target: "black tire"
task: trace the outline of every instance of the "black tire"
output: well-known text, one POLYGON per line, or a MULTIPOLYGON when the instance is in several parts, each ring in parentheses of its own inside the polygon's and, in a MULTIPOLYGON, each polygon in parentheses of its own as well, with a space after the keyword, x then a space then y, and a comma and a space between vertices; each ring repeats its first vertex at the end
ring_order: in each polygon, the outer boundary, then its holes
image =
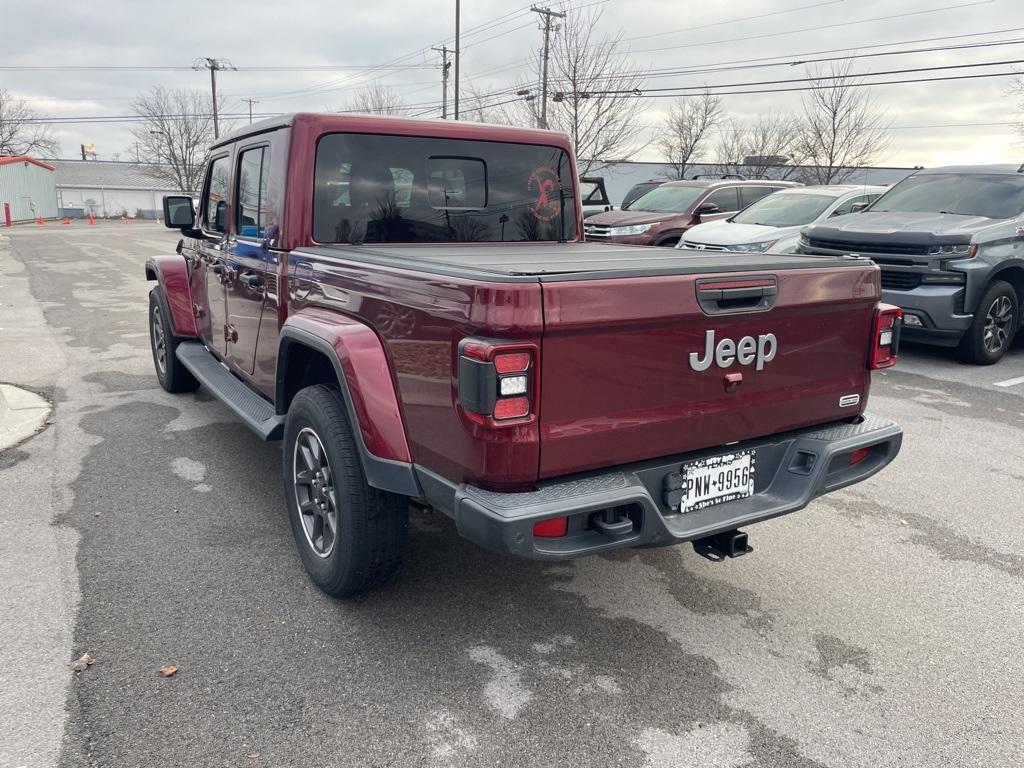
POLYGON ((1012 345, 1019 322, 1020 315, 1019 300, 1013 286, 1004 281, 996 280, 991 283, 979 303, 971 326, 960 343, 959 351, 962 360, 979 365, 990 365, 999 361, 1012 345))
POLYGON ((175 350, 182 339, 174 335, 169 321, 170 315, 166 299, 161 288, 157 287, 150 292, 149 313, 149 334, 154 365, 159 382, 166 391, 172 393, 192 392, 198 388, 199 383, 191 373, 176 357, 175 350))
POLYGON ((673 248, 679 243, 680 239, 679 237, 669 237, 655 244, 660 247, 671 247, 673 248))
POLYGON ((340 390, 334 385, 316 385, 301 390, 294 398, 288 411, 284 430, 283 469, 286 501, 293 534, 304 565, 312 580, 326 593, 336 597, 350 597, 390 581, 399 569, 407 537, 408 523, 408 498, 381 491, 367 484, 340 390), (326 472, 317 473, 314 462, 308 462, 304 449, 315 449, 318 444, 326 460, 326 472), (332 506, 334 529, 330 528, 332 506))

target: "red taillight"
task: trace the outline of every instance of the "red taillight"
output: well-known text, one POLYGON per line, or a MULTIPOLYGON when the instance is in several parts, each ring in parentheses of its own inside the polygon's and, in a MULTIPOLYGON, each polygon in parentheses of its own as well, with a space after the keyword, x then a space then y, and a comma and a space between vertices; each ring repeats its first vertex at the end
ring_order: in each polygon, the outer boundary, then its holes
POLYGON ((859 463, 870 456, 871 450, 869 447, 864 447, 856 450, 851 453, 849 459, 849 463, 851 466, 859 463))
POLYGON ((881 369, 893 366, 897 361, 900 326, 903 314, 902 309, 893 305, 881 304, 875 317, 869 364, 870 369, 881 369))
POLYGON ((537 347, 533 344, 496 342, 480 339, 465 339, 460 346, 457 375, 460 404, 474 422, 495 426, 532 416, 535 393, 537 389, 536 372, 537 347))
POLYGON ((527 370, 531 361, 531 354, 525 351, 517 352, 500 353, 495 356, 493 361, 496 369, 499 374, 523 372, 527 370))
POLYGON ((568 524, 568 518, 563 516, 544 520, 536 522, 533 527, 533 536, 541 538, 553 538, 562 537, 567 534, 568 524))
POLYGON ((494 420, 503 420, 526 417, 530 412, 530 402, 528 397, 510 397, 498 399, 495 403, 493 413, 494 420))

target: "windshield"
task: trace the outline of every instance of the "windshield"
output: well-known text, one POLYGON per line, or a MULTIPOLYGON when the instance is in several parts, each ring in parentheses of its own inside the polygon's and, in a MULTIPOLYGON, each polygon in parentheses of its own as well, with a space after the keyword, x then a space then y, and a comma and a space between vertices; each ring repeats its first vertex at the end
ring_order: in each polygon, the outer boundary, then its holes
POLYGON ((664 185, 650 191, 640 197, 627 206, 623 206, 624 210, 638 211, 682 213, 707 189, 702 186, 674 186, 664 185))
POLYGON ((755 224, 776 227, 784 227, 805 225, 817 219, 837 198, 831 196, 811 194, 786 194, 769 195, 754 203, 733 217, 731 221, 738 223, 755 224))
POLYGON ((870 210, 874 212, 905 212, 946 213, 1000 219, 1014 218, 1024 212, 1024 177, 1015 175, 993 174, 921 174, 906 178, 877 200, 870 210))
POLYGON ((316 157, 313 220, 314 240, 323 243, 554 241, 576 237, 576 211, 573 180, 568 155, 560 149, 546 146, 467 140, 361 134, 328 134, 319 140, 316 157))

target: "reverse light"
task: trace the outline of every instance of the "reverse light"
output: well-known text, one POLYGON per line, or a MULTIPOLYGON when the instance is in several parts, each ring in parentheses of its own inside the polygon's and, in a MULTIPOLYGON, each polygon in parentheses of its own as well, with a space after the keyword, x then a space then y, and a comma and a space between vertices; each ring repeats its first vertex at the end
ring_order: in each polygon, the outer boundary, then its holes
POLYGON ((528 379, 524 374, 517 376, 504 376, 499 379, 500 396, 508 396, 526 394, 528 387, 528 379))
POLYGON ((568 528, 568 518, 564 516, 539 521, 534 524, 533 529, 533 536, 540 538, 556 538, 566 536, 568 528))
POLYGON ((897 362, 899 332, 903 313, 901 308, 887 304, 880 304, 875 317, 869 362, 869 369, 881 369, 891 367, 897 362))

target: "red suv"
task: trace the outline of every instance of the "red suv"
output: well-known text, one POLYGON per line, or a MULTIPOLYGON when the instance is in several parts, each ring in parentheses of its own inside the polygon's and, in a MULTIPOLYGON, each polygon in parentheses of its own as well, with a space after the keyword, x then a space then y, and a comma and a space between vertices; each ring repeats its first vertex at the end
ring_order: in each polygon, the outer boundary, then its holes
POLYGON ((798 185, 794 182, 696 179, 664 183, 618 210, 597 214, 585 219, 585 236, 587 240, 640 245, 675 246, 685 231, 700 223, 728 217, 756 201, 780 189, 798 185))

